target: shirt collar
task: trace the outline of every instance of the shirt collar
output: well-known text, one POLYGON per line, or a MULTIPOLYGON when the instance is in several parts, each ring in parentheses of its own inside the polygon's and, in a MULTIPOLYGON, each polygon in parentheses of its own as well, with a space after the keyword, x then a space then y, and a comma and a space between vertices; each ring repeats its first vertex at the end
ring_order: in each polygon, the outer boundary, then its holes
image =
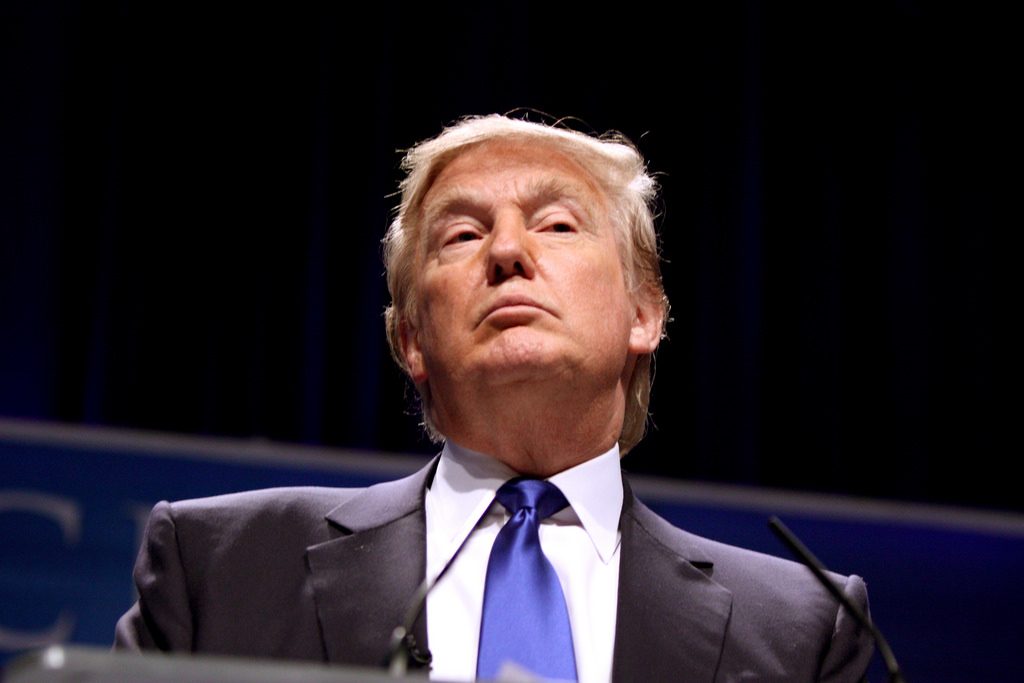
MULTIPOLYGON (((467 537, 491 505, 498 487, 518 474, 493 457, 460 446, 449 440, 445 443, 431 487, 431 500, 436 501, 443 528, 453 546, 467 537)), ((573 522, 577 519, 589 536, 604 564, 610 561, 619 542, 619 522, 623 499, 623 493, 618 444, 606 452, 549 478, 564 494, 571 507, 554 517, 573 522)))
POLYGON ((610 561, 619 542, 619 524, 623 500, 623 488, 618 443, 606 452, 549 478, 563 493, 591 539, 602 561, 606 564, 610 561))

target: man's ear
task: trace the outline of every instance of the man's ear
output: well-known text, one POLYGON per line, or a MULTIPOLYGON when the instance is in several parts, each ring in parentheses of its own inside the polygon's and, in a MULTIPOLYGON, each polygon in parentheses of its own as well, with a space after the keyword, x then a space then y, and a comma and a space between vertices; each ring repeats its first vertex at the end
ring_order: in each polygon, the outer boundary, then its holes
POLYGON ((399 341, 403 357, 410 376, 415 385, 419 385, 427 380, 427 372, 421 346, 419 342, 419 332, 409 323, 408 319, 403 317, 399 323, 399 341))
POLYGON ((661 296, 649 288, 643 288, 636 296, 635 310, 633 322, 630 334, 629 347, 630 352, 639 355, 651 354, 656 350, 661 340, 666 310, 661 296))

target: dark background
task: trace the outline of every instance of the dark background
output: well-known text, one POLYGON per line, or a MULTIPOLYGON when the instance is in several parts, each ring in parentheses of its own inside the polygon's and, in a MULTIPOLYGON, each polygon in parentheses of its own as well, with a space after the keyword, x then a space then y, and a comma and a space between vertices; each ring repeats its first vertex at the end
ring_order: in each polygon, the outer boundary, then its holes
POLYGON ((1009 377, 1010 346, 999 331, 1021 306, 995 275, 998 238, 1011 227, 997 207, 1009 188, 1007 142, 1018 123, 1006 107, 1020 77, 1011 73, 1006 19, 974 8, 953 14, 913 1, 830 6, 743 2, 660 10, 633 2, 614 10, 528 2, 344 6, 304 4, 263 9, 250 4, 42 2, 4 2, 0 16, 0 415, 396 451, 432 450, 419 433, 409 391, 387 352, 381 313, 387 299, 378 243, 390 218, 401 150, 463 115, 530 107, 557 116, 579 116, 584 130, 618 129, 636 141, 662 182, 665 279, 675 318, 657 359, 653 429, 625 464, 634 471, 677 477, 1024 510, 1003 464, 1021 455, 1012 420, 1019 402, 1009 377))

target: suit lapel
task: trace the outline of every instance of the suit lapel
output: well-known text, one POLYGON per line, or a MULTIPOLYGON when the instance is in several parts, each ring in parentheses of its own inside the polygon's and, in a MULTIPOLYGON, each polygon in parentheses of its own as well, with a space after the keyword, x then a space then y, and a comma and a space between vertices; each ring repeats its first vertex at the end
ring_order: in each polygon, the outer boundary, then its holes
POLYGON ((710 579, 712 563, 696 545, 690 542, 690 536, 672 526, 634 498, 629 486, 624 482, 625 495, 620 526, 622 538, 617 617, 612 679, 617 682, 635 680, 641 675, 648 680, 713 681, 718 665, 731 611, 732 597, 729 591, 710 579))
MULTIPOLYGON (((316 606, 327 660, 332 662, 379 667, 387 662, 391 633, 403 620, 413 595, 425 576, 425 532, 424 491, 436 465, 436 460, 409 478, 369 487, 327 514, 325 523, 329 525, 330 540, 307 548, 307 557, 311 588, 316 606)), ((413 627, 417 642, 426 649, 426 616, 424 611, 413 627)))

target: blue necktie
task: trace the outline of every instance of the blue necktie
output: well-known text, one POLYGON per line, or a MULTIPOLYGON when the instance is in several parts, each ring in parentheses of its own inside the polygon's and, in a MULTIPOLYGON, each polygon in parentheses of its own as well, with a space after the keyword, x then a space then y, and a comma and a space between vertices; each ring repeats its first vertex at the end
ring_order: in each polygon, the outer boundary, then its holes
POLYGON ((509 512, 511 517, 498 534, 491 551, 487 570, 476 677, 484 679, 493 679, 506 661, 511 661, 535 674, 549 678, 575 681, 577 677, 570 624, 564 597, 555 571, 542 551, 539 540, 539 522, 569 505, 556 485, 536 479, 514 479, 502 485, 495 497, 509 512))

